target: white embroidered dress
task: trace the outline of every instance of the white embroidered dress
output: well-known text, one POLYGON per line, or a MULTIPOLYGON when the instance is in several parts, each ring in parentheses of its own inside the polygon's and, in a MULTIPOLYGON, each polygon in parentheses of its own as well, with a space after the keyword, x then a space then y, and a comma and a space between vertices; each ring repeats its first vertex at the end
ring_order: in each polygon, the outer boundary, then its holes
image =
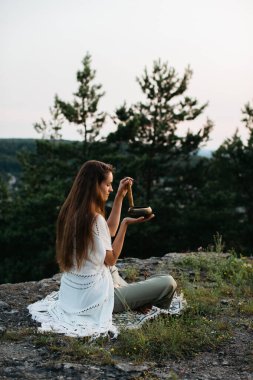
POLYGON ((101 334, 105 334, 109 331, 116 333, 118 332, 112 323, 112 315, 114 304, 114 288, 111 274, 109 268, 105 266, 104 261, 107 250, 112 250, 111 239, 108 226, 105 220, 101 215, 97 215, 93 227, 94 247, 88 251, 88 258, 80 270, 75 266, 68 272, 63 273, 59 291, 49 294, 46 298, 28 306, 28 309, 32 316, 32 318, 41 323, 40 331, 50 331, 64 334, 70 336, 98 336, 101 334))

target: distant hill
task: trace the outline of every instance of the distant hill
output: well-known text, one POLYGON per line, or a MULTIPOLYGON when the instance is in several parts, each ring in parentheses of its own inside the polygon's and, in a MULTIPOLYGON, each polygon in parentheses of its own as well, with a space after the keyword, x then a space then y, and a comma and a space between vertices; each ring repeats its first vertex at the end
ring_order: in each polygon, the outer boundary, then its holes
MULTIPOLYGON (((0 176, 5 179, 7 179, 9 175, 13 176, 18 179, 20 175, 21 167, 17 155, 17 153, 23 150, 34 151, 36 147, 36 139, 16 139, 8 138, 6 139, 0 139, 0 176)), ((209 158, 212 156, 212 150, 203 149, 199 151, 198 156, 203 156, 209 158)))
POLYGON ((34 151, 36 146, 35 139, 13 139, 7 138, 9 139, 0 139, 0 174, 5 180, 9 174, 18 178, 20 174, 21 170, 20 164, 18 160, 17 153, 23 150, 34 151))

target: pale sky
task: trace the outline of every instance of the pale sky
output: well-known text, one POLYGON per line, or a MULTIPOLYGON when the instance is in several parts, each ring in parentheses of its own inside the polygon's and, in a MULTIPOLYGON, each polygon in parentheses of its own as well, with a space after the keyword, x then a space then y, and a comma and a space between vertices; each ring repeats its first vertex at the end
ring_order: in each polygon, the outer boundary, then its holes
MULTIPOLYGON (((189 127, 194 130, 200 128, 208 117, 214 121, 215 127, 206 148, 215 149, 239 127, 241 136, 246 138, 247 133, 241 122, 241 109, 246 102, 253 100, 253 0, 48 0, 0 0, 0 45, 1 49, 0 72, 0 138, 39 138, 32 125, 42 118, 49 119, 49 107, 53 105, 53 100, 56 93, 65 101, 71 101, 77 88, 75 76, 87 51, 92 55, 92 66, 97 72, 97 82, 101 83, 106 93, 100 104, 100 109, 111 113, 125 101, 130 105, 141 99, 141 92, 135 78, 142 74, 146 65, 149 70, 154 60, 159 58, 175 68, 181 77, 188 64, 193 70, 193 76, 187 94, 197 98, 201 104, 208 101, 209 105, 204 114, 193 122, 181 128, 182 132, 189 127)), ((74 126, 69 125, 64 128, 63 139, 80 139, 74 126)))

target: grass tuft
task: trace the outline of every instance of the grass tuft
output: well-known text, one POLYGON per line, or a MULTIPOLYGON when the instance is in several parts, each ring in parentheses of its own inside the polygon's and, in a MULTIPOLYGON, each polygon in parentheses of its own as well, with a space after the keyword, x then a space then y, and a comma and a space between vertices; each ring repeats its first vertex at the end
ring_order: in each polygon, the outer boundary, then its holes
POLYGON ((99 362, 101 365, 112 364, 114 363, 111 353, 105 346, 105 339, 100 339, 94 342, 91 342, 87 339, 79 339, 70 337, 62 336, 56 334, 48 333, 38 334, 33 338, 33 343, 37 346, 45 346, 51 352, 58 353, 62 360, 68 360, 75 361, 79 363, 86 362, 92 360, 95 362, 99 362))
POLYGON ((16 342, 21 341, 27 337, 32 336, 30 335, 36 334, 36 330, 33 328, 19 328, 21 329, 13 330, 7 330, 1 335, 0 340, 1 341, 9 341, 16 342))
POLYGON ((123 270, 125 277, 126 281, 131 282, 137 281, 137 279, 139 276, 139 270, 135 267, 127 267, 123 269, 123 270))
POLYGON ((213 348, 222 341, 230 336, 230 330, 227 325, 225 330, 223 325, 221 330, 216 322, 205 318, 197 317, 194 319, 184 316, 180 318, 160 318, 151 322, 146 323, 141 329, 135 330, 124 330, 120 335, 115 347, 116 352, 138 362, 145 360, 152 360, 161 361, 165 359, 172 358, 191 357, 201 350, 209 349, 213 348))

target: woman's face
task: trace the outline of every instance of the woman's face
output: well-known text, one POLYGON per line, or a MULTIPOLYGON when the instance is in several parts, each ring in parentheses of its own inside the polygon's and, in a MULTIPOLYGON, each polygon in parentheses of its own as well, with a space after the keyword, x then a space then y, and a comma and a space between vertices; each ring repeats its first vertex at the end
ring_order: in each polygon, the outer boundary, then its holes
POLYGON ((100 185, 100 189, 103 201, 105 202, 107 201, 110 194, 113 190, 112 186, 113 178, 113 174, 110 172, 109 172, 106 178, 100 185))

